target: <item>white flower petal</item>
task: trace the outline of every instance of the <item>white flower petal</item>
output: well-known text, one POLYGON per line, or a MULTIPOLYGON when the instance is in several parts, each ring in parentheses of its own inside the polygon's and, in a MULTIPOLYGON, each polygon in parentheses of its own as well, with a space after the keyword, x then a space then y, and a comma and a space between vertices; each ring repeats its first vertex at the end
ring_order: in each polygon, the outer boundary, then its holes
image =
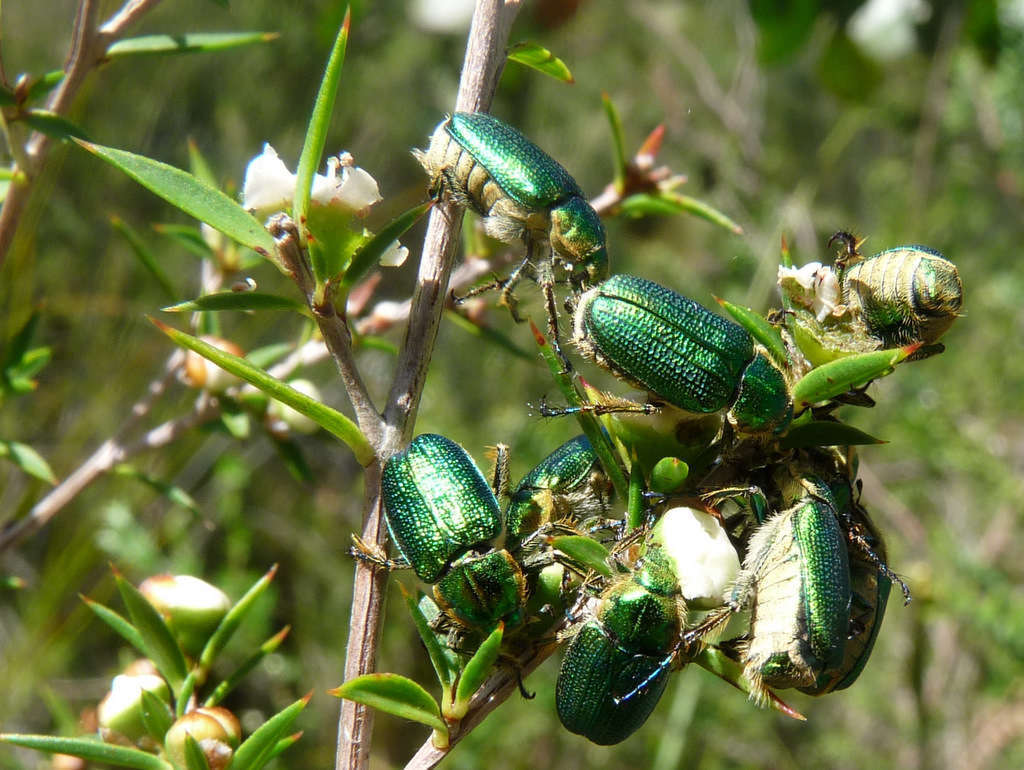
POLYGON ((674 559, 683 596, 692 609, 711 608, 719 605, 727 588, 733 584, 740 570, 739 557, 718 520, 705 512, 685 507, 677 507, 666 512, 655 527, 655 540, 660 542, 668 555, 674 559))
POLYGON ((409 252, 408 248, 402 246, 397 240, 391 243, 379 260, 381 266, 390 267, 397 267, 402 265, 408 256, 409 252))
POLYGON ((251 160, 247 167, 243 187, 243 199, 245 208, 261 216, 286 210, 290 206, 294 193, 296 179, 294 174, 289 171, 272 146, 266 143, 262 153, 251 160))

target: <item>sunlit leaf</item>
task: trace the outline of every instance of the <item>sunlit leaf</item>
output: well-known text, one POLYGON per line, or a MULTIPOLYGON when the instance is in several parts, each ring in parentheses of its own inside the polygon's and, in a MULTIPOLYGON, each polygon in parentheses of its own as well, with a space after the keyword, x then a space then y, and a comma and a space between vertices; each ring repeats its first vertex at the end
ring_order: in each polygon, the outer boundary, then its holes
POLYGON ((139 590, 120 575, 115 573, 115 581, 128 611, 133 625, 139 633, 147 654, 167 681, 173 692, 177 693, 187 674, 187 666, 180 648, 162 616, 142 594, 139 590))
POLYGON ((156 740, 162 742, 165 734, 174 722, 174 714, 168 703, 150 690, 141 689, 141 718, 148 734, 156 740))
POLYGON ((448 690, 454 683, 456 672, 452 667, 448 656, 444 654, 438 639, 437 635, 431 627, 421 608, 416 596, 408 592, 402 587, 403 597, 426 649, 439 681, 443 689, 448 690))
POLYGON ((847 446, 883 444, 888 442, 870 435, 848 424, 825 420, 827 421, 813 421, 790 428, 787 434, 779 440, 779 444, 782 449, 793 449, 817 446, 847 446))
POLYGON ((309 397, 243 359, 221 350, 193 336, 172 328, 154 319, 149 319, 177 344, 192 350, 229 372, 245 380, 273 398, 293 408, 342 440, 353 452, 357 460, 365 467, 374 458, 374 450, 354 422, 336 410, 309 397))
POLYGON ((31 102, 43 96, 48 93, 61 83, 65 74, 63 70, 56 70, 47 73, 32 82, 27 91, 27 101, 31 102))
POLYGON ((258 728, 238 747, 233 757, 231 767, 240 770, 259 770, 274 756, 278 742, 287 734, 295 720, 308 703, 311 696, 307 695, 276 714, 258 728))
POLYGON ((417 683, 401 675, 384 673, 375 673, 357 677, 330 691, 331 694, 369 706, 398 717, 421 723, 447 734, 447 727, 441 716, 437 702, 424 688, 417 683))
POLYGON ((719 304, 742 326, 759 342, 766 348, 777 364, 785 367, 788 363, 788 355, 779 330, 758 313, 749 308, 742 307, 723 299, 715 297, 719 304))
POLYGON ((57 479, 47 462, 37 451, 28 445, 20 442, 0 440, 0 458, 6 458, 27 474, 53 485, 57 484, 57 479))
MULTIPOLYGON (((307 222, 309 214, 312 182, 317 168, 322 158, 346 52, 351 20, 351 8, 346 8, 345 16, 331 52, 312 111, 296 173, 296 187, 293 205, 293 220, 298 223, 307 222)), ((331 275, 315 275, 318 282, 326 281, 331 275)))
POLYGON ((258 598, 263 595, 273 580, 277 572, 276 563, 263 575, 259 578, 240 600, 231 607, 209 638, 199 658, 200 665, 207 669, 211 666, 216 657, 222 650, 258 598))
POLYGON ((499 655, 504 631, 504 624, 499 622, 497 626, 480 645, 472 657, 467 663, 457 684, 451 716, 460 720, 467 713, 470 699, 473 695, 483 684, 492 671, 499 655))
POLYGON ((125 618, 113 610, 85 596, 80 596, 89 609, 143 655, 147 654, 146 648, 142 638, 137 629, 125 618))
POLYGON ((736 234, 742 234, 743 229, 729 217, 708 204, 688 196, 670 191, 661 191, 656 194, 638 193, 630 196, 620 203, 620 209, 623 214, 634 217, 657 215, 675 215, 684 213, 694 215, 726 229, 736 234))
POLYGON ((612 577, 613 573, 606 561, 610 555, 609 551, 604 545, 589 537, 578 535, 564 535, 551 538, 551 545, 573 561, 606 577, 612 577))
POLYGON ((884 350, 852 355, 823 365, 812 370, 795 384, 793 391, 794 407, 799 410, 846 393, 852 388, 862 385, 873 379, 883 376, 891 372, 894 366, 912 354, 919 346, 915 345, 900 349, 884 350))
POLYGON ((611 130, 613 145, 614 168, 613 183, 616 190, 621 194, 625 187, 625 180, 627 168, 627 159, 624 142, 624 134, 620 116, 611 99, 607 93, 602 93, 602 102, 611 130))
POLYGON ((559 58, 546 48, 536 43, 530 42, 520 42, 511 47, 508 54, 508 59, 541 72, 563 82, 574 83, 574 79, 567 65, 559 58))
POLYGON ((57 139, 67 139, 88 140, 88 136, 84 130, 66 118, 55 113, 39 109, 32 109, 21 114, 18 119, 22 121, 35 130, 57 139))
POLYGON ((221 702, 227 694, 233 690, 244 677, 270 654, 277 650, 290 631, 291 627, 287 626, 261 645, 259 649, 248 658, 226 679, 220 682, 203 704, 206 706, 214 706, 221 702))
POLYGON ((137 749, 101 742, 98 738, 67 738, 43 735, 0 734, 0 741, 13 745, 50 753, 68 754, 93 762, 98 762, 140 770, 174 770, 170 764, 153 754, 137 749))
POLYGON ((160 55, 172 53, 189 53, 217 51, 271 41, 280 36, 277 32, 219 32, 217 33, 188 33, 175 35, 163 34, 146 35, 117 41, 107 49, 106 56, 113 59, 129 56, 144 55, 160 55))
POLYGON ((373 268, 392 243, 400 238, 412 225, 416 223, 433 204, 432 200, 410 209, 397 216, 355 252, 340 284, 344 288, 350 287, 363 278, 369 270, 373 268))
POLYGON ((218 189, 210 187, 185 171, 152 159, 122 150, 80 141, 83 148, 107 161, 159 196, 188 214, 206 223, 240 243, 268 255, 274 253, 275 247, 273 239, 260 223, 240 205, 218 189))

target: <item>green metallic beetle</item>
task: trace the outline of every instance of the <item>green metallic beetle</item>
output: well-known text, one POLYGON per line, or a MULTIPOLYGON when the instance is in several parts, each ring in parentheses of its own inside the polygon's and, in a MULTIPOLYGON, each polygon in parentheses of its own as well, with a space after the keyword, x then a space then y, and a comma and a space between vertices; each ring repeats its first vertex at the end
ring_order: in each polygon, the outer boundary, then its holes
POLYGON ((842 666, 848 633, 852 591, 847 545, 836 514, 836 502, 828 486, 821 479, 811 477, 802 479, 803 495, 789 508, 766 520, 751 538, 741 572, 727 600, 734 613, 749 605, 751 609, 750 639, 743 653, 744 673, 752 684, 752 697, 763 704, 768 698, 767 688, 815 688, 822 674, 842 666))
POLYGON ((657 704, 666 686, 670 672, 666 657, 677 645, 686 618, 686 608, 671 561, 658 546, 648 549, 630 574, 613 583, 600 597, 594 615, 579 628, 567 647, 556 684, 556 706, 560 720, 567 729, 600 745, 611 745, 626 739, 646 721, 657 704))
POLYGON ((837 261, 841 277, 841 297, 844 304, 863 321, 869 334, 888 348, 915 343, 933 344, 945 333, 960 314, 963 298, 963 288, 956 266, 935 250, 919 245, 898 246, 859 261, 858 240, 850 233, 839 231, 828 242, 840 241, 844 247, 837 261))
POLYGON ((545 458, 522 479, 512 493, 505 517, 506 532, 510 543, 519 543, 545 525, 562 522, 570 525, 607 514, 614 492, 612 484, 604 472, 588 439, 580 434, 566 442, 545 458))
MULTIPOLYGON (((513 626, 521 621, 527 592, 526 579, 520 564, 505 549, 491 549, 490 541, 498 537, 502 529, 501 512, 495 493, 465 450, 447 438, 434 434, 422 434, 414 439, 406 450, 395 454, 385 463, 381 483, 385 517, 390 534, 403 558, 424 582, 433 583, 436 602, 455 623, 469 628, 490 629, 501 619, 513 626)), ((499 447, 498 478, 502 475, 504 449, 499 447)))
POLYGON ((444 195, 482 215, 486 233, 503 242, 525 242, 526 257, 505 280, 481 288, 471 294, 492 288, 502 288, 502 301, 519 321, 513 290, 523 274, 535 278, 544 293, 553 340, 557 341, 553 264, 564 265, 575 288, 594 284, 609 274, 604 226, 569 173, 515 128, 486 113, 455 113, 437 125, 427 149, 412 151, 429 176, 433 195, 444 195))
POLYGON ((692 300, 655 283, 634 276, 618 274, 582 295, 575 312, 573 341, 582 354, 623 379, 652 393, 656 398, 695 416, 725 412, 731 424, 742 433, 775 435, 786 430, 793 416, 793 404, 785 375, 742 327, 713 313, 692 300))

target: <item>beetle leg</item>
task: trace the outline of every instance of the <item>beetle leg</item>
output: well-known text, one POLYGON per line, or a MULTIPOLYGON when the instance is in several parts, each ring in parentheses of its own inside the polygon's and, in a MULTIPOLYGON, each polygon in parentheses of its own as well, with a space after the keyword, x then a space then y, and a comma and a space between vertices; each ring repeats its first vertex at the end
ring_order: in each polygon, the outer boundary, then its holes
POLYGON ((410 563, 403 559, 390 559, 379 545, 368 543, 354 533, 352 537, 353 545, 349 550, 349 555, 358 560, 370 563, 389 572, 393 571, 411 569, 410 563))

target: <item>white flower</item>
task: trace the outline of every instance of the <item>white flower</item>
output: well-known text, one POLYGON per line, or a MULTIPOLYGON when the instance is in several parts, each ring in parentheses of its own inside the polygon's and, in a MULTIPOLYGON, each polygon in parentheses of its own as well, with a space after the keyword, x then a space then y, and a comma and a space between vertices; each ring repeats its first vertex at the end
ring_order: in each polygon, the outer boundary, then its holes
POLYGON ((243 200, 246 208, 261 217, 287 209, 291 204, 295 190, 296 176, 289 171, 272 146, 266 143, 261 154, 252 159, 246 169, 243 187, 243 200))
POLYGON ((414 0, 410 6, 410 15, 414 23, 425 31, 441 34, 459 34, 464 32, 469 28, 475 5, 475 0, 414 0))
POLYGON ((851 38, 873 57, 885 61, 892 61, 912 53, 916 47, 915 26, 928 20, 932 12, 931 6, 923 0, 870 0, 858 8, 847 23, 847 30, 851 38))
POLYGON ((310 198, 315 202, 327 206, 336 206, 356 212, 362 212, 382 199, 377 182, 369 173, 355 165, 351 154, 344 152, 336 157, 330 157, 327 162, 328 172, 326 176, 317 174, 314 179, 310 198))
POLYGON ((379 262, 382 266, 391 267, 397 267, 402 265, 405 261, 409 253, 408 248, 403 246, 396 240, 391 243, 380 258, 379 262))
POLYGON ((718 606, 725 592, 734 582, 740 570, 739 558, 724 530, 716 518, 705 512, 685 507, 669 509, 656 524, 653 535, 655 542, 659 542, 668 556, 673 559, 683 596, 691 609, 706 609, 718 606))
POLYGON ((784 293, 793 301, 813 310, 819 322, 825 319, 841 302, 841 294, 838 279, 833 269, 819 262, 811 262, 800 268, 788 268, 780 266, 778 272, 778 283, 784 293))

